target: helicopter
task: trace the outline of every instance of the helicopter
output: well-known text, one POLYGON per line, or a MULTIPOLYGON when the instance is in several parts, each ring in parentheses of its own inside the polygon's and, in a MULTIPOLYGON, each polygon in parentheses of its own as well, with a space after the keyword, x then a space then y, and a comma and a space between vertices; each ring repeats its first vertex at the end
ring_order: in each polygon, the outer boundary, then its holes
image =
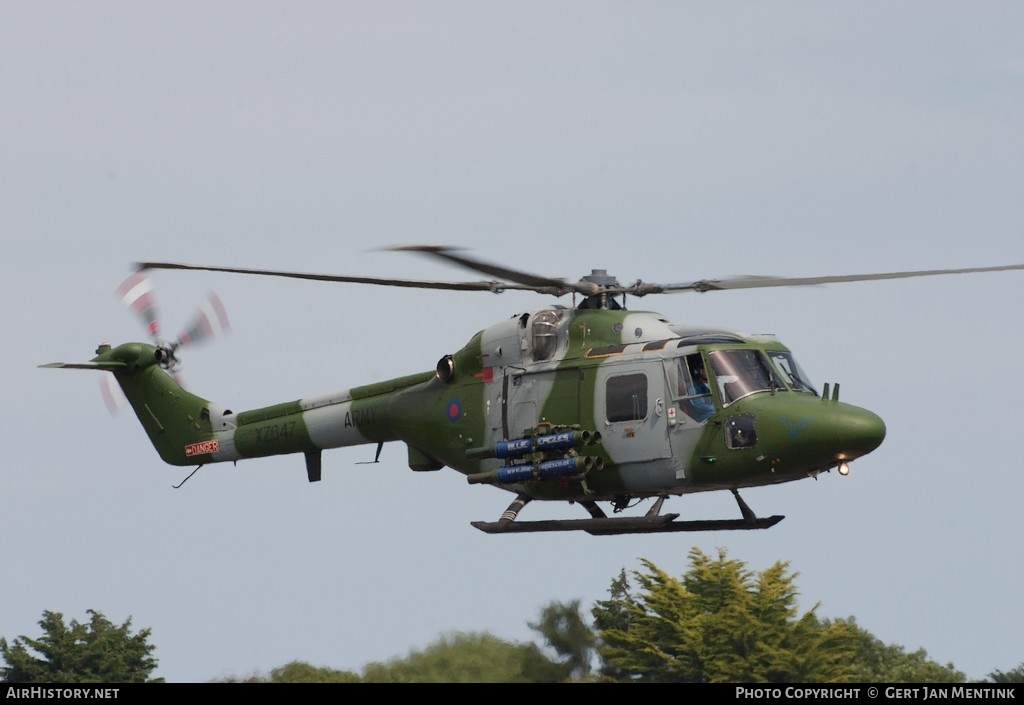
POLYGON ((368 444, 376 445, 375 463, 388 442, 406 445, 408 468, 419 473, 454 468, 471 484, 493 486, 515 496, 496 520, 470 523, 487 534, 581 530, 592 535, 768 529, 785 516, 758 516, 741 497, 739 490, 812 478, 831 471, 847 476, 851 463, 880 447, 887 428, 877 413, 839 400, 839 384, 814 387, 790 349, 774 335, 676 324, 657 312, 626 308, 629 296, 809 285, 1024 269, 1021 265, 794 278, 750 276, 667 284, 638 281, 625 285, 600 268, 575 281, 526 272, 471 257, 451 246, 405 245, 381 249, 417 253, 492 277, 481 281, 435 281, 323 274, 166 262, 138 262, 119 294, 145 321, 153 342, 102 343, 88 363, 49 363, 40 367, 110 371, 163 462, 175 466, 196 466, 281 455, 302 455, 309 483, 321 481, 323 450, 368 444), (226 322, 221 304, 214 298, 199 323, 172 343, 161 340, 147 270, 191 270, 357 284, 463 291, 525 290, 557 298, 571 293, 573 305, 550 304, 519 312, 474 334, 461 348, 441 355, 433 369, 322 395, 237 412, 185 390, 176 378, 178 348, 202 338, 214 321, 226 322), (709 491, 730 491, 738 506, 739 518, 685 519, 662 508, 670 497, 709 491), (522 521, 520 513, 534 500, 581 506, 587 516, 522 521), (647 500, 652 504, 643 515, 618 516, 647 500))

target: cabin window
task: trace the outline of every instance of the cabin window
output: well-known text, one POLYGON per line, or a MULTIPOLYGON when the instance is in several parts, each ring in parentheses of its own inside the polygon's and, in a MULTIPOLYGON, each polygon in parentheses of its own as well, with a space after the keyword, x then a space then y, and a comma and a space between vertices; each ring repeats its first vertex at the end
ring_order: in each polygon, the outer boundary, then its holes
POLYGON ((608 422, 619 422, 646 419, 648 408, 648 401, 647 376, 641 373, 609 377, 606 384, 606 407, 608 422))

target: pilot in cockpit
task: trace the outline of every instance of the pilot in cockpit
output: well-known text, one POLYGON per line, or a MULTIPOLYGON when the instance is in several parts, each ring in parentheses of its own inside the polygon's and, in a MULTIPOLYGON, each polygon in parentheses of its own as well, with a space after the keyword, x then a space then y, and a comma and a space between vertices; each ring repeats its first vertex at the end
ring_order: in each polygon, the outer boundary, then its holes
POLYGON ((698 421, 704 421, 715 412, 705 367, 702 361, 697 361, 690 369, 689 380, 685 374, 685 367, 681 366, 680 373, 681 378, 685 383, 680 385, 685 398, 680 403, 681 409, 689 416, 698 421))

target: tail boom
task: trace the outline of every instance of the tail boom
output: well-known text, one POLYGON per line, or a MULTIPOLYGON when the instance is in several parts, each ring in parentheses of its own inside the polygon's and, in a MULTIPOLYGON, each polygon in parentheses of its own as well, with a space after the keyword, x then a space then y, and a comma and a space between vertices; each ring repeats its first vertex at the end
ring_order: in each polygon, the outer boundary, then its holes
POLYGON ((398 388, 421 381, 421 376, 265 407, 236 414, 186 390, 161 366, 160 348, 144 343, 129 343, 114 347, 104 344, 98 348, 96 357, 87 363, 51 363, 40 367, 96 370, 112 372, 147 435, 163 461, 173 466, 187 466, 288 454, 305 453, 307 458, 325 449, 398 440, 389 425, 387 395, 398 388))

